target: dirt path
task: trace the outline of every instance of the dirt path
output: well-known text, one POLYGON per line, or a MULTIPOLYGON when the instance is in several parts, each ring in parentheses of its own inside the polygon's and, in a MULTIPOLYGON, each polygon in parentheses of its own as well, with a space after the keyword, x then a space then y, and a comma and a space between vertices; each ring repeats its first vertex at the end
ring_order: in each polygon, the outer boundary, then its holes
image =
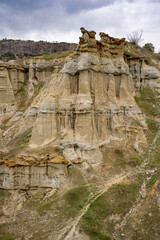
POLYGON ((74 236, 74 234, 76 231, 77 226, 81 219, 85 214, 88 210, 90 206, 94 201, 108 190, 112 185, 120 183, 128 176, 126 175, 118 175, 113 178, 115 179, 110 179, 107 183, 103 191, 102 191, 95 196, 91 198, 89 203, 83 208, 80 215, 76 218, 72 224, 72 225, 68 231, 65 231, 68 233, 66 233, 58 239, 68 240, 72 240, 74 236))
MULTIPOLYGON (((150 173, 150 177, 146 178, 148 177, 144 176, 143 181, 143 182, 140 189, 138 194, 137 197, 135 204, 133 205, 129 211, 124 217, 121 222, 116 225, 114 231, 113 236, 115 240, 119 240, 119 238, 118 231, 123 228, 126 224, 128 219, 132 213, 136 212, 141 205, 145 199, 147 193, 146 186, 147 183, 153 175, 156 170, 156 169, 154 170, 149 170, 146 172, 150 173)), ((148 163, 150 159, 151 158, 156 145, 157 139, 159 138, 160 134, 160 130, 159 130, 156 135, 153 141, 149 150, 148 151, 147 157, 144 160, 142 164, 136 171, 137 173, 140 172, 145 171, 145 167, 148 163)))

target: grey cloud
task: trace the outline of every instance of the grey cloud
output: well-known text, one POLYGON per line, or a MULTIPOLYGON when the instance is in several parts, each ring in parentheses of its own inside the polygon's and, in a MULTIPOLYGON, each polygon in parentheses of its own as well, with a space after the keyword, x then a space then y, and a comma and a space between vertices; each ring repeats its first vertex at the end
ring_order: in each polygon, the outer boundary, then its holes
POLYGON ((15 11, 30 11, 32 12, 38 9, 49 7, 51 7, 59 5, 63 6, 68 13, 73 13, 78 12, 82 10, 85 10, 97 8, 103 6, 110 4, 116 0, 0 0, 0 3, 6 4, 7 6, 15 11))
POLYGON ((0 0, 0 39, 4 37, 13 38, 29 39, 55 41, 55 40, 62 41, 71 41, 78 42, 78 38, 80 33, 79 28, 83 26, 90 30, 96 30, 98 37, 98 32, 103 31, 113 36, 120 37, 125 37, 126 35, 134 30, 143 28, 144 32, 144 38, 148 41, 155 43, 158 49, 158 43, 160 28, 159 24, 160 20, 160 2, 156 0, 108 0, 110 1, 102 0, 27 0, 0 0))

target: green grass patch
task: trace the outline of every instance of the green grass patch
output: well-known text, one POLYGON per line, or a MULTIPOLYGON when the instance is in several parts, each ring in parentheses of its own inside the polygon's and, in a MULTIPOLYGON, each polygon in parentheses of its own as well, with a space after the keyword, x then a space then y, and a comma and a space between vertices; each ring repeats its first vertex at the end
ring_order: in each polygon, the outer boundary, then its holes
POLYGON ((142 111, 143 112, 147 115, 147 123, 149 131, 147 133, 148 142, 151 143, 155 135, 159 129, 160 125, 156 120, 158 118, 160 118, 160 97, 159 99, 160 94, 157 92, 152 90, 151 88, 147 87, 148 88, 143 88, 139 93, 139 95, 135 97, 135 100, 138 105, 142 111))
MULTIPOLYGON (((132 216, 132 219, 130 216, 130 218, 123 230, 123 233, 126 234, 126 232, 129 232, 130 239, 141 240, 149 240, 153 239, 156 240, 160 239, 159 226, 159 221, 160 219, 159 214, 159 210, 157 205, 156 202, 152 201, 148 201, 144 203, 144 204, 140 211, 141 212, 137 212, 136 216, 132 216)), ((119 239, 123 239, 124 238, 120 236, 119 239)))
POLYGON ((159 169, 160 167, 160 150, 159 152, 160 148, 160 136, 159 139, 158 137, 155 145, 153 149, 152 148, 151 156, 148 163, 146 167, 148 168, 146 169, 152 169, 156 168, 159 169))
POLYGON ((135 119, 135 124, 139 127, 143 127, 142 123, 137 119, 135 119))
POLYGON ((10 141, 9 145, 11 146, 10 155, 14 155, 15 154, 19 151, 27 147, 30 139, 31 137, 32 127, 26 130, 26 131, 15 137, 10 141))
POLYGON ((159 95, 159 93, 155 91, 154 92, 151 88, 147 87, 148 88, 144 88, 139 92, 139 96, 136 96, 135 99, 136 102, 143 112, 149 117, 155 117, 160 116, 160 112, 159 105, 160 101, 159 98, 157 98, 159 95))
POLYGON ((15 94, 16 99, 18 104, 18 108, 19 110, 23 110, 25 109, 27 104, 28 104, 28 92, 27 87, 29 79, 28 75, 27 75, 24 82, 23 86, 19 89, 18 90, 15 94))
POLYGON ((138 192, 140 185, 141 181, 137 182, 136 182, 126 185, 128 184, 118 184, 114 185, 105 193, 99 197, 91 204, 89 209, 85 215, 83 217, 80 223, 80 227, 84 230, 85 233, 89 235, 92 240, 112 239, 112 235, 114 228, 115 225, 119 220, 112 218, 109 217, 112 216, 119 216, 119 219, 123 219, 122 218, 129 210, 136 199, 136 196, 138 192))
POLYGON ((114 153, 116 156, 114 163, 115 166, 124 166, 128 163, 127 162, 126 160, 122 149, 116 149, 115 148, 114 153))
POLYGON ((9 118, 5 119, 1 125, 0 124, 0 128, 4 131, 5 131, 10 127, 7 125, 9 121, 11 118, 10 116, 9 118))
POLYGON ((63 151, 60 147, 56 146, 54 149, 55 152, 59 155, 63 155, 63 151))
POLYGON ((133 52, 128 51, 124 51, 124 55, 126 55, 132 57, 137 57, 137 54, 133 52))
POLYGON ((139 157, 131 156, 133 157, 131 157, 127 160, 127 164, 132 167, 135 167, 140 165, 142 161, 143 160, 139 157))
POLYGON ((159 123, 155 120, 154 119, 150 119, 148 117, 147 121, 147 124, 150 131, 155 135, 157 132, 159 128, 159 123))
POLYGON ((44 84, 44 82, 42 81, 40 82, 36 85, 34 85, 34 97, 36 97, 39 93, 42 88, 43 88, 44 84))
POLYGON ((37 208, 40 215, 45 214, 43 213, 49 210, 52 210, 52 206, 53 202, 49 202, 41 205, 37 208))
POLYGON ((10 234, 6 233, 5 228, 6 227, 2 224, 0 224, 0 239, 3 240, 14 240, 14 237, 10 234))
POLYGON ((133 168, 140 165, 142 161, 142 157, 137 154, 136 156, 132 154, 134 153, 132 152, 129 153, 129 152, 125 150, 120 148, 117 148, 113 150, 114 151, 109 153, 108 150, 103 151, 103 159, 104 163, 110 162, 109 163, 114 165, 112 166, 115 168, 119 167, 123 169, 123 168, 128 166, 133 168), (112 159, 112 163, 111 163, 110 159, 112 159))
POLYGON ((90 193, 87 187, 85 186, 81 186, 79 187, 73 188, 68 191, 65 195, 64 197, 68 205, 69 207, 70 205, 70 210, 71 210, 70 212, 71 216, 75 216, 75 214, 81 210, 84 206, 85 205, 87 204, 89 195, 90 193))
POLYGON ((156 151, 152 157, 147 165, 147 168, 153 168, 151 169, 158 167, 159 169, 160 165, 160 152, 158 151, 159 152, 156 151))
POLYGON ((20 110, 24 110, 26 105, 26 102, 28 94, 27 91, 26 86, 22 86, 22 88, 17 91, 15 95, 18 105, 18 109, 20 110))
POLYGON ((69 219, 75 217, 84 206, 88 203, 88 199, 90 194, 90 192, 87 187, 88 186, 80 186, 71 189, 66 192, 65 194, 60 197, 56 198, 56 196, 55 195, 50 197, 49 199, 44 202, 43 198, 39 199, 35 198, 30 198, 26 203, 27 208, 28 208, 35 211, 41 216, 45 215, 50 212, 56 212, 56 219, 53 221, 60 222, 65 219, 69 219))
POLYGON ((8 196, 8 191, 6 190, 0 189, 0 197, 4 197, 8 196))
POLYGON ((147 188, 152 188, 154 184, 155 184, 157 180, 160 180, 160 169, 158 170, 157 170, 147 183, 147 185, 146 183, 147 188))
POLYGON ((42 56, 42 58, 46 59, 50 60, 48 59, 53 59, 62 58, 66 57, 73 53, 73 51, 68 51, 64 52, 59 52, 51 54, 46 54, 42 56))

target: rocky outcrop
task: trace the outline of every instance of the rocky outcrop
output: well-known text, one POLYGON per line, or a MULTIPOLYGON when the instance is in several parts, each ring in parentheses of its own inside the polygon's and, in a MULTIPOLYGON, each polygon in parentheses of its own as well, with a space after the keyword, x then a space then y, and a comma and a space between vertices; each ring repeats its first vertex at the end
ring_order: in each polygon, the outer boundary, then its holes
POLYGON ((14 91, 17 91, 20 86, 22 81, 24 82, 24 73, 23 69, 10 65, 12 66, 7 65, 2 62, 0 62, 0 124, 2 120, 8 117, 12 116, 15 111, 16 107, 16 103, 14 93, 14 91))
POLYGON ((146 64, 146 60, 145 57, 141 57, 137 56, 133 57, 125 55, 125 60, 127 63, 129 67, 129 71, 133 79, 135 88, 139 90, 142 87, 150 87, 159 91, 160 85, 160 73, 159 69, 153 66, 146 64))
MULTIPOLYGON (((32 128, 27 148, 22 151, 25 156, 22 162, 22 157, 14 156, 11 160, 1 162, 2 173, 5 172, 10 176, 8 179, 16 179, 18 175, 22 178, 23 166, 26 170, 25 179, 29 170, 33 168, 33 182, 40 186, 49 187, 55 173, 51 174, 50 180, 44 180, 46 173, 47 164, 67 167, 67 164, 78 163, 82 163, 85 168, 90 165, 94 166, 102 162, 102 154, 101 149, 105 146, 111 147, 118 146, 131 146, 135 151, 139 152, 146 144, 145 132, 147 128, 145 121, 145 117, 137 105, 134 99, 135 93, 147 80, 147 76, 153 77, 149 74, 143 58, 133 57, 124 57, 124 49, 125 39, 119 39, 111 37, 104 33, 100 33, 100 41, 96 40, 94 31, 88 31, 81 27, 82 36, 80 38, 78 49, 71 55, 65 59, 54 60, 32 59, 23 61, 24 71, 28 78, 28 90, 31 101, 28 107, 19 114, 17 113, 7 122, 7 130, 1 130, 0 134, 1 144, 1 151, 4 149, 9 149, 11 138, 16 139, 24 133, 28 129, 32 128), (52 162, 45 156, 46 160, 40 159, 38 163, 36 159, 29 164, 27 158, 33 158, 36 156, 32 155, 27 157, 28 151, 39 151, 47 146, 58 147, 63 153, 64 159, 58 163, 52 162), (40 83, 44 84, 38 93, 34 94, 34 90, 40 83), (34 173, 39 172, 40 180, 36 181, 34 173)), ((10 188, 18 186, 13 184, 13 180, 6 180, 11 183, 4 184, 4 178, 5 174, 1 174, 1 185, 10 186, 10 188)), ((8 76, 8 81, 13 90, 12 83, 8 76)), ((23 180, 22 182, 26 181, 28 186, 28 180, 23 180)), ((30 187, 36 185, 30 183, 30 187)), ((157 72, 153 75, 158 77, 157 72)))
POLYGON ((124 39, 115 39, 103 33, 100 34, 102 41, 96 41, 94 31, 89 32, 82 27, 82 35, 79 46, 78 51, 68 58, 64 66, 58 75, 55 74, 49 83, 48 88, 41 92, 31 107, 37 108, 37 115, 34 126, 30 143, 30 147, 33 148, 51 143, 59 146, 63 151, 64 156, 70 161, 74 161, 76 159, 83 160, 94 163, 100 162, 102 158, 100 147, 108 143, 119 142, 123 141, 126 145, 130 139, 141 143, 145 143, 145 139, 143 131, 143 127, 136 127, 136 121, 140 121, 145 129, 144 117, 134 100, 135 91, 133 81, 130 75, 128 66, 123 59, 124 39))
POLYGON ((63 156, 49 155, 47 157, 39 158, 32 156, 19 155, 14 157, 7 158, 4 160, 0 162, 0 188, 7 189, 19 189, 38 188, 36 187, 43 188, 52 188, 57 187, 65 181, 66 176, 66 169, 65 165, 69 163, 68 162, 63 156))
POLYGON ((147 87, 148 86, 159 91, 160 91, 160 72, 156 67, 152 66, 144 65, 142 69, 143 83, 143 85, 147 87))
MULTIPOLYGON (((0 93, 1 91, 0 98, 0 122, 2 122, 15 114, 18 109, 17 105, 17 101, 16 97, 19 89, 23 94, 22 89, 26 84, 27 97, 27 101, 33 97, 34 93, 34 89, 39 88, 39 84, 41 86, 49 81, 53 73, 59 72, 62 67, 64 63, 64 58, 61 59, 54 59, 50 60, 40 59, 39 60, 29 59, 22 61, 20 65, 17 61, 9 61, 8 63, 0 62, 0 93)), ((24 100, 19 99, 23 102, 24 100)))

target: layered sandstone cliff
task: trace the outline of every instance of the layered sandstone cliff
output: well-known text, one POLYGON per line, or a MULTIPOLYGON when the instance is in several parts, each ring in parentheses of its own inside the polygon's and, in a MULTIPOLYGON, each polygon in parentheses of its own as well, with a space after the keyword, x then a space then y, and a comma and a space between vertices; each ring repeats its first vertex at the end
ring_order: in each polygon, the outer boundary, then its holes
POLYGON ((155 70, 154 77, 150 72, 149 68, 142 58, 131 58, 124 56, 124 49, 125 39, 118 39, 111 37, 104 33, 100 33, 101 41, 95 40, 95 31, 88 31, 82 28, 82 34, 77 51, 65 59, 53 60, 39 60, 31 59, 23 61, 23 67, 1 63, 0 88, 1 93, 0 98, 1 113, 0 118, 3 126, 0 131, 0 150, 2 154, 0 166, 1 175, 0 184, 2 188, 7 188, 46 187, 52 187, 52 183, 59 170, 63 183, 65 176, 65 170, 68 164, 77 163, 81 163, 85 169, 90 164, 94 166, 102 161, 102 147, 123 146, 130 146, 138 152, 142 150, 146 143, 145 133, 146 129, 145 116, 137 105, 134 99, 136 89, 138 89, 150 79, 154 78, 159 79, 159 71, 155 70), (26 99, 22 98, 23 107, 19 108, 19 92, 25 87, 26 95, 26 99), (56 153, 55 162, 50 160, 55 148, 58 148, 60 152, 60 159, 56 153), (46 149, 49 147, 53 149, 49 154, 46 149), (35 160, 28 163, 28 157, 35 160))
POLYGON ((102 41, 96 41, 95 36, 95 32, 89 32, 82 30, 83 35, 80 39, 80 43, 78 51, 68 58, 64 66, 58 75, 56 73, 48 84, 48 88, 43 90, 38 97, 34 100, 30 109, 35 109, 36 113, 36 121, 33 127, 32 135, 29 147, 34 148, 51 143, 59 146, 63 151, 64 156, 71 161, 81 161, 85 160, 94 163, 100 162, 102 157, 100 151, 100 147, 105 144, 122 141, 125 145, 130 139, 142 143, 146 142, 143 132, 143 127, 137 127, 135 123, 138 119, 145 128, 144 117, 134 100, 135 91, 133 81, 129 71, 129 67, 125 62, 123 57, 124 39, 114 39, 105 34, 101 33, 102 41))

